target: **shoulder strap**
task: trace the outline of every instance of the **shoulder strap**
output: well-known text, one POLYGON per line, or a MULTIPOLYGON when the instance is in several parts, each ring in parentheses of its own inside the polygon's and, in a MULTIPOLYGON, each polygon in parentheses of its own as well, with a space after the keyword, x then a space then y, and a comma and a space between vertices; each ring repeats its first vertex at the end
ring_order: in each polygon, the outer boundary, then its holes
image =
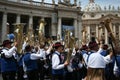
POLYGON ((88 54, 87 60, 87 64, 90 56, 90 55, 94 52, 90 52, 90 54, 88 54))
POLYGON ((117 65, 119 70, 120 70, 120 66, 118 62, 118 58, 116 58, 120 56, 114 56, 116 57, 115 62, 116 60, 116 65, 117 65))
POLYGON ((60 60, 60 64, 59 62, 60 65, 62 61, 61 56, 62 55, 60 55, 55 52, 54 54, 57 54, 60 60))

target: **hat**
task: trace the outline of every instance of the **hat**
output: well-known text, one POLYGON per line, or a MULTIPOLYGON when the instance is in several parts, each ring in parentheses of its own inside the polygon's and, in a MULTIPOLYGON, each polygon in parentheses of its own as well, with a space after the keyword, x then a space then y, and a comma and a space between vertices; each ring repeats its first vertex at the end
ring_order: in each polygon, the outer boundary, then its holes
POLYGON ((9 40, 4 40, 2 45, 0 46, 5 46, 6 44, 10 44, 14 43, 9 40))
POLYGON ((104 50, 107 50, 108 49, 108 45, 106 44, 104 44, 103 47, 104 50))
POLYGON ((10 40, 15 38, 15 36, 12 32, 11 34, 8 34, 8 37, 10 40))
POLYGON ((27 52, 31 51, 32 45, 31 47, 28 43, 28 45, 26 45, 25 50, 27 52))
POLYGON ((62 46, 63 48, 63 46, 60 42, 56 42, 53 46, 56 50, 57 48, 62 46))
POLYGON ((98 46, 98 44, 94 41, 95 42, 90 42, 88 45, 89 48, 91 49, 98 46))
POLYGON ((80 50, 84 50, 88 49, 88 46, 86 45, 82 45, 82 48, 81 46, 80 50))

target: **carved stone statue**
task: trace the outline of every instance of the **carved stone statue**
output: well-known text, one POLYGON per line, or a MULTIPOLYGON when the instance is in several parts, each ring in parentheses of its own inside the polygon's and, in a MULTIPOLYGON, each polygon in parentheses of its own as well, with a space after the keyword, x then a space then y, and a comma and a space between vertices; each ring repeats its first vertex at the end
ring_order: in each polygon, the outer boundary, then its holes
POLYGON ((70 3, 70 0, 63 0, 65 4, 66 2, 67 4, 70 3))
POLYGON ((74 0, 74 5, 77 5, 77 0, 74 0))
POLYGON ((94 0, 90 0, 90 3, 94 3, 94 0))
POLYGON ((52 4, 55 4, 55 0, 52 0, 52 4))

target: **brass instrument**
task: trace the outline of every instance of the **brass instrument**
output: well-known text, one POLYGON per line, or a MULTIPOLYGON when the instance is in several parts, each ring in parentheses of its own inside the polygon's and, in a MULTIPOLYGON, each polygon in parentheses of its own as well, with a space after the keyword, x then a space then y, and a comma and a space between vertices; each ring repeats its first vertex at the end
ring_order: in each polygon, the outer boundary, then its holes
POLYGON ((27 35, 28 40, 28 44, 33 45, 31 46, 35 45, 35 40, 34 39, 35 37, 33 33, 33 29, 29 29, 27 35))
POLYGON ((114 42, 116 40, 114 35, 113 34, 111 27, 112 26, 111 23, 111 19, 106 19, 104 23, 105 26, 112 39, 114 42))
POLYGON ((23 33, 24 23, 22 23, 16 24, 18 23, 14 24, 15 28, 14 35, 15 33, 15 40, 14 41, 18 42, 17 49, 17 51, 20 55, 22 52, 23 38, 24 40, 23 33))
POLYGON ((39 44, 43 44, 45 40, 44 33, 44 28, 46 23, 45 23, 44 19, 41 19, 40 22, 38 32, 38 36, 39 44))
POLYGON ((111 38, 113 42, 115 47, 117 48, 120 47, 119 41, 116 39, 112 31, 111 26, 112 28, 111 19, 107 19, 103 22, 102 23, 106 28, 109 34, 109 35, 111 38))
POLYGON ((82 39, 83 40, 79 41, 81 45, 85 45, 90 41, 89 37, 90 39, 90 34, 87 33, 86 27, 85 26, 81 32, 82 32, 82 39))
POLYGON ((99 43, 100 43, 100 40, 102 40, 102 36, 103 26, 102 27, 98 27, 98 37, 96 37, 96 42, 99 43))
POLYGON ((57 41, 60 41, 60 35, 58 33, 57 37, 57 41))
POLYGON ((66 30, 65 43, 67 48, 69 48, 69 50, 67 56, 67 61, 69 64, 71 56, 75 43, 75 38, 69 34, 72 33, 68 30, 66 30))
POLYGON ((82 32, 82 44, 85 45, 87 41, 86 36, 86 34, 87 32, 85 27, 81 32, 82 32))

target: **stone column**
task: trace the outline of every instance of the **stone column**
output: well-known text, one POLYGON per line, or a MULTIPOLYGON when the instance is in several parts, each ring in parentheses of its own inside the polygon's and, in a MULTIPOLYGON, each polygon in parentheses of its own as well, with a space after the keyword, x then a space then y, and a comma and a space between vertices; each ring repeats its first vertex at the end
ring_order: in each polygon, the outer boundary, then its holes
POLYGON ((5 13, 7 12, 3 13, 2 24, 2 41, 6 39, 7 39, 7 13, 5 13))
POLYGON ((52 36, 57 36, 57 28, 56 23, 52 23, 52 25, 51 30, 52 28, 51 32, 52 36))
POLYGON ((114 23, 113 28, 113 33, 116 38, 116 27, 114 23))
POLYGON ((20 14, 17 14, 16 23, 20 23, 21 21, 21 19, 20 14))
POLYGON ((62 35, 61 33, 63 33, 61 31, 62 27, 61 29, 62 25, 61 26, 62 23, 61 22, 62 18, 60 16, 58 19, 58 26, 57 39, 61 38, 59 39, 61 39, 62 35))
POLYGON ((27 35, 28 33, 30 40, 33 35, 33 16, 31 14, 29 17, 29 21, 27 31, 27 35))
POLYGON ((98 39, 99 32, 98 27, 100 26, 96 25, 96 36, 98 39))
POLYGON ((105 44, 108 44, 108 33, 106 27, 105 30, 105 44))
POLYGON ((75 38, 78 38, 79 30, 77 24, 77 19, 75 17, 74 22, 74 26, 75 32, 74 30, 75 34, 75 38))
POLYGON ((54 13, 52 15, 52 19, 51 23, 52 21, 51 30, 52 28, 51 35, 53 36, 57 36, 57 15, 58 14, 54 13))
POLYGON ((120 23, 118 27, 119 27, 119 41, 120 39, 120 23))
POLYGON ((29 17, 29 28, 27 29, 33 29, 33 16, 31 14, 29 17))
POLYGON ((78 26, 78 44, 80 47, 80 42, 82 39, 82 32, 81 32, 83 28, 82 25, 81 14, 78 18, 78 24, 77 22, 78 26))
POLYGON ((89 41, 91 41, 91 37, 90 30, 90 26, 88 24, 87 29, 88 27, 88 32, 89 38, 88 36, 89 41))

